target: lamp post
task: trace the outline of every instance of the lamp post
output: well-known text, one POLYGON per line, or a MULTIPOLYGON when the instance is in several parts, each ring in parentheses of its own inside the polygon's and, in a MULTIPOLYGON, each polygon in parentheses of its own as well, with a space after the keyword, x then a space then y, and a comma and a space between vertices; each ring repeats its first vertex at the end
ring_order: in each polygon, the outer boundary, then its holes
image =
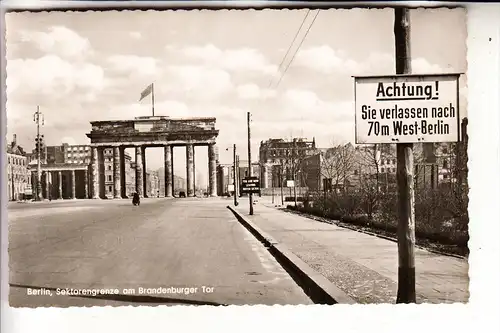
MULTIPOLYGON (((237 172, 236 159, 237 161, 236 152, 236 144, 233 144, 233 189, 234 205, 237 206, 238 206, 237 194, 237 179, 236 174, 237 176, 237 172)), ((228 186, 229 184, 229 168, 228 170, 228 186)), ((226 152, 227 151, 231 148, 226 148, 226 152)))
POLYGON ((42 201, 43 199, 42 195, 41 172, 41 146, 40 125, 40 121, 44 126, 44 120, 43 115, 40 111, 39 105, 37 106, 37 110, 34 114, 34 121, 37 126, 37 134, 36 138, 37 144, 36 148, 37 154, 36 152, 37 158, 37 173, 36 180, 37 178, 36 194, 35 201, 42 201))

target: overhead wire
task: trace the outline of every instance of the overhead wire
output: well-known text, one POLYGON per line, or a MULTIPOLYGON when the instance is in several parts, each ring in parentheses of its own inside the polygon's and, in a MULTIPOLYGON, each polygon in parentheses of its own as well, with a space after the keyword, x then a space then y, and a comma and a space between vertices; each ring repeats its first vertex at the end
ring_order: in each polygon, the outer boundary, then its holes
POLYGON ((292 57, 292 58, 281 75, 279 80, 275 87, 276 88, 278 87, 287 71, 294 60, 305 40, 315 22, 315 21, 319 14, 320 10, 318 9, 315 16, 314 17, 306 32, 302 38, 302 39, 298 47, 295 51, 292 57))
MULTIPOLYGON (((312 9, 308 9, 291 43, 288 49, 279 65, 277 69, 277 74, 279 74, 282 67, 296 40, 298 36, 301 31, 304 24, 311 10, 312 9)), ((273 76, 268 86, 268 90, 271 87, 273 82, 275 78, 275 76, 273 76)))

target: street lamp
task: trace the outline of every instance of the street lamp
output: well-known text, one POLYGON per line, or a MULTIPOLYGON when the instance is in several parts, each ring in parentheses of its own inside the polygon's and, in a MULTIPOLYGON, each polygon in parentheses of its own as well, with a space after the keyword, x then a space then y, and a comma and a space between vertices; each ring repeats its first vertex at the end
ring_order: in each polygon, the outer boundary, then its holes
POLYGON ((37 164, 37 179, 36 194, 35 201, 42 201, 43 199, 42 195, 41 172, 41 146, 42 144, 40 132, 40 125, 44 126, 44 119, 43 115, 40 111, 39 106, 37 106, 37 111, 33 115, 33 119, 37 126, 36 146, 37 164))
MULTIPOLYGON (((237 195, 237 189, 236 170, 236 144, 233 144, 233 187, 234 205, 237 206, 238 206, 237 195)), ((226 148, 226 151, 229 151, 230 148, 226 148)), ((228 178, 229 180, 229 168, 228 170, 228 178)), ((229 185, 229 181, 228 180, 228 185, 229 185)))

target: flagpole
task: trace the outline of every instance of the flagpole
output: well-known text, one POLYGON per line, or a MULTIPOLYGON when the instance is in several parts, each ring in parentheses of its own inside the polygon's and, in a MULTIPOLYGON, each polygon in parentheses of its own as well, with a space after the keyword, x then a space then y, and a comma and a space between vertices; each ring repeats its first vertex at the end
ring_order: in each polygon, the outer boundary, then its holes
POLYGON ((151 93, 152 97, 152 115, 154 118, 154 83, 152 83, 152 95, 151 93))

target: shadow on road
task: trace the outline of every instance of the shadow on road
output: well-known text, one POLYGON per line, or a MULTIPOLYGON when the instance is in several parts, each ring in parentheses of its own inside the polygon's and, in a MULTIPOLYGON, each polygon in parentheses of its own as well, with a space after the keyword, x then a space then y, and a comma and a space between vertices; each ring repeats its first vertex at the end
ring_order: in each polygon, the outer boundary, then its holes
MULTIPOLYGON (((90 299, 97 299, 113 301, 133 303, 143 303, 166 304, 200 305, 223 306, 227 306, 227 304, 222 304, 214 302, 182 299, 165 297, 145 295, 133 295, 111 294, 105 295, 64 295, 70 297, 74 297, 90 299)), ((45 287, 26 285, 14 284, 10 284, 9 283, 10 287, 17 288, 42 290, 49 290, 55 292, 58 288, 45 287)), ((58 289, 64 289, 63 287, 58 289)))

